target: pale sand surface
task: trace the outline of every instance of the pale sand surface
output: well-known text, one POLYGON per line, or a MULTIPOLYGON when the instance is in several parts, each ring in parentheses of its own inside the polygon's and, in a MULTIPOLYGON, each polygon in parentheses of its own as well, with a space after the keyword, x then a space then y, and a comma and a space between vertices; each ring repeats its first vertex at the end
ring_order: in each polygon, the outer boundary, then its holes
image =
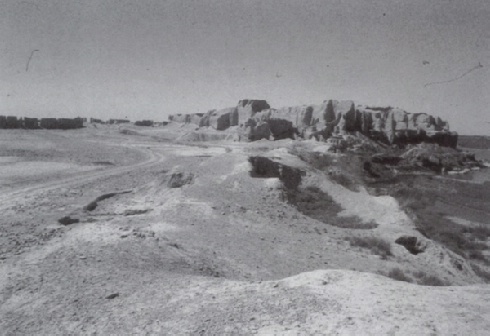
MULTIPOLYGON (((27 159, 4 158, 0 166, 4 179, 11 178, 12 186, 1 189, 0 262, 0 334, 51 335, 84 334, 119 335, 127 334, 200 335, 240 334, 283 335, 487 335, 490 330, 490 290, 461 258, 434 242, 428 240, 426 252, 415 256, 393 241, 401 235, 412 235, 424 240, 395 199, 386 196, 375 197, 362 190, 354 193, 310 168, 301 183, 318 185, 343 207, 342 216, 358 216, 364 224, 374 220, 379 228, 368 230, 343 229, 319 222, 300 213, 281 197, 282 183, 278 178, 250 178, 248 156, 264 154, 290 165, 305 169, 305 164, 274 143, 241 144, 225 142, 207 144, 205 148, 170 143, 143 136, 122 135, 116 130, 90 130, 77 133, 77 141, 85 143, 97 136, 99 143, 120 147, 112 153, 101 147, 89 154, 82 149, 74 163, 40 160, 33 168, 12 169, 27 159), (431 287, 402 282, 381 276, 398 267, 414 280, 416 271, 436 276, 455 286, 431 287), (384 259, 366 249, 350 246, 345 237, 375 236, 390 242, 393 255, 384 259), (194 175, 192 182, 179 188, 167 188, 169 176, 177 167, 185 173, 194 175), (107 192, 115 195, 97 203, 94 211, 83 210, 87 204, 107 192), (95 157, 116 163, 110 166, 83 166, 95 157), (56 221, 65 216, 80 219, 79 223, 65 226, 56 221), (27 185, 19 180, 32 174, 42 178, 27 185), (125 160, 118 159, 121 150, 129 153, 125 160), (456 267, 455 261, 461 262, 462 270, 456 267)), ((17 137, 32 136, 18 132, 17 137)))

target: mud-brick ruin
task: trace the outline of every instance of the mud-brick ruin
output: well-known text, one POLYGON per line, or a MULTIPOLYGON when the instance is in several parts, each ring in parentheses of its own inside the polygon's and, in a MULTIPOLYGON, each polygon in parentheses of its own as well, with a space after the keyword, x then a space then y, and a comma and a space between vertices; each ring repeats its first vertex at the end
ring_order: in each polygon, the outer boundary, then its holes
POLYGON ((239 101, 238 106, 216 110, 212 110, 206 113, 178 114, 169 116, 169 121, 194 124, 200 128, 209 127, 220 131, 231 130, 235 131, 241 141, 253 141, 263 139, 280 139, 297 137, 308 139, 327 140, 333 136, 354 135, 366 136, 372 139, 386 144, 403 146, 407 144, 434 143, 446 147, 456 148, 458 138, 457 133, 450 131, 448 123, 437 117, 424 113, 409 113, 399 108, 385 107, 373 107, 361 105, 355 105, 353 101, 325 100, 322 104, 297 106, 274 109, 264 100, 251 100, 245 99, 239 101))
POLYGON ((22 118, 18 118, 14 116, 4 116, 0 115, 0 129, 64 129, 62 130, 82 128, 83 127, 84 119, 82 118, 29 118, 28 117, 22 118))

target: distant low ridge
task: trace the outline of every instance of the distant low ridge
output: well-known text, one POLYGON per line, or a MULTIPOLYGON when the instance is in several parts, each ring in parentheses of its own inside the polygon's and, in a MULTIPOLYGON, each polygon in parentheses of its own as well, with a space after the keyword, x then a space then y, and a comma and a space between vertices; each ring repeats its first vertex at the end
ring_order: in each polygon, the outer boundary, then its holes
POLYGON ((240 141, 253 141, 263 139, 270 139, 274 140, 297 137, 308 139, 326 140, 333 136, 353 134, 361 134, 379 142, 392 145, 418 144, 424 142, 438 144, 445 147, 457 148, 458 134, 450 131, 449 124, 440 118, 424 113, 409 113, 399 108, 356 105, 350 100, 325 100, 322 104, 297 106, 274 109, 264 100, 255 100, 245 99, 239 101, 237 106, 218 110, 211 110, 206 113, 178 114, 169 116, 169 121, 196 124, 199 128, 208 127, 221 131, 233 128, 240 141))

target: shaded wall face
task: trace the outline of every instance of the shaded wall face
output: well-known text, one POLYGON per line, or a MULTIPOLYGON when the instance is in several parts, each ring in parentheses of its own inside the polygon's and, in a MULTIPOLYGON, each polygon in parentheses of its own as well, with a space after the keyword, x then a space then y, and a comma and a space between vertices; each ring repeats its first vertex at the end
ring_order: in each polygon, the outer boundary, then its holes
POLYGON ((58 118, 60 119, 52 118, 42 118, 39 123, 41 128, 46 129, 62 129, 64 130, 82 128, 83 126, 83 119, 81 118, 76 118, 72 119, 68 118, 58 118))
POLYGON ((217 111, 219 112, 214 112, 209 118, 210 127, 211 126, 217 130, 225 130, 230 127, 230 114, 229 112, 221 111, 222 112, 217 111))
POLYGON ((41 128, 48 129, 54 129, 58 128, 58 123, 57 119, 53 118, 42 118, 40 124, 41 124, 41 128))
POLYGON ((296 189, 300 184, 302 179, 303 173, 299 168, 292 167, 273 161, 269 158, 257 156, 255 157, 249 157, 249 161, 252 165, 252 169, 250 175, 255 178, 267 178, 276 177, 280 179, 283 183, 286 188, 291 189, 296 189))
POLYGON ((7 124, 7 120, 5 116, 0 116, 0 129, 5 129, 7 124))
POLYGON ((446 132, 437 132, 436 134, 427 136, 425 141, 431 143, 435 143, 445 147, 457 148, 458 137, 457 133, 453 132, 452 133, 446 132))
POLYGON ((20 120, 17 119, 17 117, 11 116, 7 116, 6 119, 6 128, 11 129, 20 128, 21 126, 20 120))
POLYGON ((141 121, 137 121, 135 122, 135 126, 153 126, 154 122, 151 120, 143 120, 141 121))
POLYGON ((203 116, 203 114, 199 115, 200 114, 191 114, 189 117, 189 123, 195 124, 195 125, 199 126, 200 124, 200 122, 203 116))
POLYGON ((250 100, 246 99, 244 100, 240 100, 236 108, 233 108, 233 111, 229 111, 231 112, 231 126, 234 126, 245 123, 248 119, 253 117, 255 114, 264 110, 270 109, 270 105, 264 100, 250 100))
POLYGON ((280 119, 270 119, 268 122, 271 133, 274 137, 275 140, 293 138, 294 134, 294 130, 292 122, 286 120, 280 119))
POLYGON ((74 119, 70 119, 62 118, 60 120, 59 118, 57 122, 58 124, 58 128, 61 129, 67 130, 68 129, 72 129, 76 128, 77 123, 74 119))
POLYGON ((240 122, 239 114, 238 109, 239 108, 235 108, 230 111, 230 126, 238 126, 240 122))
POLYGON ((37 118, 25 118, 24 121, 24 127, 27 129, 38 129, 39 127, 39 122, 37 118))

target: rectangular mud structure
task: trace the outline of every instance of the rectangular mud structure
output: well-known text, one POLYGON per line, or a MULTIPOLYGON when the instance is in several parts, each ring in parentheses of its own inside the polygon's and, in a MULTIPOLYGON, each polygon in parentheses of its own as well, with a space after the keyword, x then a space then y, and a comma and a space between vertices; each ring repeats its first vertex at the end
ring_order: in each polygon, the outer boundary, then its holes
POLYGON ((61 129, 65 130, 83 128, 83 118, 40 118, 42 119, 34 118, 18 118, 14 116, 6 116, 0 115, 0 129, 61 129))

